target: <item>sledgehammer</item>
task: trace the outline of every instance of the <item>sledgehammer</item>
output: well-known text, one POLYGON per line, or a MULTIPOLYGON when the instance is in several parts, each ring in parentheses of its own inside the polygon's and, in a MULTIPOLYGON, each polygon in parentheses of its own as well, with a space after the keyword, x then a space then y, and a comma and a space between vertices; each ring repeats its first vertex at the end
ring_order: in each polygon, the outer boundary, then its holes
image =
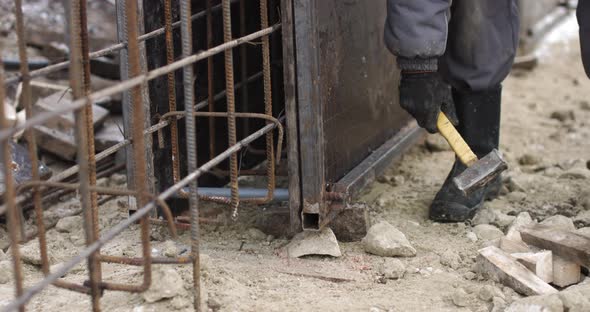
POLYGON ((452 179, 458 189, 466 195, 478 188, 484 186, 496 177, 503 171, 507 169, 507 165, 499 151, 495 148, 488 154, 479 160, 444 113, 442 111, 437 118, 437 127, 442 136, 445 138, 462 163, 469 167, 456 177, 452 179))

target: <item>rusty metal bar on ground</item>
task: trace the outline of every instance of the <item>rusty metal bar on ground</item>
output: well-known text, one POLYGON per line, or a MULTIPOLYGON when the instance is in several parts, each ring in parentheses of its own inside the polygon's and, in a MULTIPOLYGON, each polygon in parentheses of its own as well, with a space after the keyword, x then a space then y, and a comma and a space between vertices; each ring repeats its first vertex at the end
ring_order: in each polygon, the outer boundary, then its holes
POLYGON ((200 52, 181 59, 169 65, 158 68, 141 75, 131 78, 116 85, 91 93, 87 97, 73 101, 67 108, 63 108, 57 109, 51 112, 40 113, 28 120, 23 124, 0 131, 0 140, 4 140, 8 139, 20 131, 34 126, 42 124, 48 120, 80 108, 85 105, 95 102, 99 99, 119 93, 148 82, 158 77, 192 64, 240 45, 241 44, 254 40, 271 33, 281 28, 280 23, 267 28, 253 33, 247 36, 232 40, 219 45, 209 50, 200 52))
MULTIPOLYGON (((7 305, 2 311, 14 311, 19 307, 27 303, 32 297, 40 292, 45 288, 56 281, 98 249, 103 246, 131 225, 135 223, 145 216, 156 207, 156 203, 152 201, 138 210, 127 219, 118 224, 104 234, 99 239, 89 246, 84 249, 76 256, 38 283, 30 287, 20 296, 12 302, 7 305)), ((178 183, 172 186, 156 197, 160 202, 170 198, 180 190, 185 187, 192 181, 198 178, 204 173, 209 171, 226 159, 228 156, 241 150, 276 127, 276 124, 269 124, 240 141, 204 164, 195 171, 190 173, 178 183)))
MULTIPOLYGON (((47 66, 40 69, 31 71, 29 76, 32 78, 40 77, 60 70, 65 69, 69 66, 69 60, 47 66)), ((90 59, 94 59, 106 56, 127 48, 128 42, 120 42, 122 43, 115 44, 109 47, 93 52, 89 54, 90 59)), ((165 27, 161 27, 146 34, 139 36, 138 41, 142 42, 160 35, 165 34, 165 27)), ((12 77, 5 80, 5 85, 15 84, 23 80, 21 74, 16 76, 12 77)), ((194 21, 206 16, 207 11, 201 11, 192 16, 190 19, 194 21)), ((221 8, 221 3, 212 7, 212 12, 219 11, 221 8)), ((180 25, 180 21, 172 23, 172 28, 178 28, 180 25)), ((237 0, 232 0, 232 3, 239 1, 237 0)))

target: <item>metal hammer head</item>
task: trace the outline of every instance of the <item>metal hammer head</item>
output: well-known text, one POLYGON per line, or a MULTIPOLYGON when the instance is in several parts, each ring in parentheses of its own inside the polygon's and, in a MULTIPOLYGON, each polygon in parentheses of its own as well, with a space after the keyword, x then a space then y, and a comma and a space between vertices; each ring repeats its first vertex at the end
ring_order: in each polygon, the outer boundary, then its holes
POLYGON ((485 185, 499 175, 503 171, 507 169, 507 165, 499 151, 495 149, 484 157, 480 159, 467 168, 459 175, 453 179, 453 181, 460 191, 467 195, 474 190, 485 185))

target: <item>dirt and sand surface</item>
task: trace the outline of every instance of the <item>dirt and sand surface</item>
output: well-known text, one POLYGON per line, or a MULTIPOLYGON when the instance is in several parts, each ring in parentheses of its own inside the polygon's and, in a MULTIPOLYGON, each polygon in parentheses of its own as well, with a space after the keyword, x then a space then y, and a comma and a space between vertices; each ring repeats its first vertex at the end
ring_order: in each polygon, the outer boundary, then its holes
MULTIPOLYGON (((472 269, 478 249, 487 244, 485 238, 474 236, 471 224, 436 224, 427 219, 428 205, 444 179, 453 161, 453 154, 437 136, 430 136, 425 143, 415 147, 376 182, 371 185, 359 200, 368 203, 371 224, 385 220, 404 233, 417 251, 416 257, 399 258, 407 273, 397 280, 384 278, 381 268, 386 259, 365 253, 361 242, 339 244, 343 255, 338 258, 313 256, 300 259, 288 259, 284 247, 288 242, 285 238, 268 236, 253 228, 255 207, 244 207, 243 216, 237 224, 218 227, 209 224, 202 227, 202 303, 205 311, 476 311, 500 310, 521 296, 508 288, 477 276, 472 269), (337 277, 337 279, 320 279, 309 275, 337 277)), ((526 211, 539 222, 558 213, 570 218, 578 228, 590 226, 590 83, 584 74, 579 55, 575 21, 573 17, 554 31, 540 50, 540 64, 532 71, 514 71, 504 84, 501 147, 510 165, 501 197, 486 204, 489 214, 480 216, 478 222, 488 222, 504 231, 517 213, 526 211)), ((103 311, 191 311, 191 265, 156 266, 153 290, 144 295, 107 291, 101 301, 103 311)), ((48 209, 47 214, 53 222, 64 219, 47 233, 52 263, 59 265, 74 255, 84 244, 79 205, 74 199, 48 209)), ((28 304, 29 311, 89 311, 89 297, 50 286, 28 304)), ((140 256, 139 229, 135 224, 101 250, 107 255, 140 256)), ((164 230, 153 230, 152 254, 167 256, 188 253, 189 232, 182 233, 178 241, 170 241, 164 230)), ((11 300, 14 290, 11 280, 6 232, 0 225, 0 306, 11 300)), ((103 264, 104 280, 133 283, 141 283, 141 268, 103 264)), ((104 205, 100 211, 101 227, 105 230, 120 222, 127 214, 125 200, 113 200, 104 205)), ((43 276, 32 258, 24 266, 26 285, 32 285, 43 276)), ((82 264, 67 275, 65 279, 80 283, 88 277, 82 264)), ((100 183, 120 186, 124 177, 117 175, 100 183)), ((34 256, 37 242, 33 241, 24 246, 25 254, 34 256)))

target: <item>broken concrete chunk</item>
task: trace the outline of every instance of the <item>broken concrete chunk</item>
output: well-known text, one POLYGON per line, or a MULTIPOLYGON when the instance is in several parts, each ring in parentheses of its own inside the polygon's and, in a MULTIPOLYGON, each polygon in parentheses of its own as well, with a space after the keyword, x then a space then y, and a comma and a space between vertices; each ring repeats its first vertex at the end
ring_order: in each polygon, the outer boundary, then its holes
POLYGON ((163 266, 154 270, 153 275, 153 281, 150 288, 142 294, 144 300, 149 303, 153 303, 163 299, 172 298, 185 293, 184 284, 182 279, 178 272, 173 268, 169 266, 163 266))
POLYGON ((515 258, 522 264, 530 270, 547 283, 551 283, 553 280, 553 270, 552 251, 542 251, 535 253, 530 252, 528 253, 514 253, 510 255, 515 258))
POLYGON ((545 219, 539 224, 544 225, 552 228, 559 229, 569 231, 574 231, 576 228, 572 220, 569 218, 562 215, 556 215, 545 219))
POLYGON ((564 312, 563 304, 556 293, 548 296, 533 296, 525 298, 520 299, 512 303, 505 311, 506 312, 564 312))
POLYGON ((476 266, 479 273, 487 276, 510 287, 519 293, 526 295, 548 294, 557 293, 557 290, 546 283, 509 255, 498 248, 491 246, 480 250, 479 253, 476 266))
POLYGON ((554 255, 553 258, 553 284, 554 284, 560 287, 564 287, 578 283, 581 279, 581 267, 577 264, 564 259, 564 258, 554 255))
POLYGON ((523 228, 530 226, 535 223, 528 212, 521 212, 512 223, 508 229, 506 236, 509 239, 516 241, 521 241, 520 232, 523 228))
POLYGON ((501 289, 492 285, 483 285, 485 286, 481 287, 478 293, 478 296, 481 300, 486 301, 492 301, 493 297, 498 297, 503 299, 506 297, 505 296, 501 289))
POLYGON ((514 240, 510 239, 507 237, 502 237, 500 240, 500 244, 499 248, 507 253, 511 254, 516 253, 527 253, 532 251, 529 246, 528 246, 523 242, 520 240, 514 240))
MULTIPOLYGON (((35 114, 47 112, 53 112, 71 107, 72 107, 72 95, 68 92, 57 92, 47 97, 39 99, 35 104, 33 109, 35 114)), ((56 118, 52 118, 43 124, 47 127, 58 130, 67 132, 74 128, 75 124, 75 119, 74 112, 72 112, 63 114, 56 118)), ((96 105, 92 105, 93 117, 93 124, 95 129, 102 125, 109 113, 108 110, 96 105)))
MULTIPOLYGON (((22 261, 25 263, 37 266, 41 266, 42 262, 39 247, 39 242, 36 240, 31 240, 25 244, 20 246, 19 250, 20 252, 22 261)), ((47 251, 48 256, 49 264, 55 264, 55 259, 53 256, 50 248, 48 248, 47 251)))
POLYGON ((366 204, 356 203, 351 205, 348 205, 331 221, 330 226, 339 241, 346 242, 360 241, 367 233, 367 224, 369 207, 366 204))
POLYGON ((43 126, 39 125, 34 127, 34 132, 38 146, 44 150, 49 152, 66 160, 75 161, 77 153, 77 149, 74 135, 66 133, 43 126))
POLYGON ((523 230, 521 234, 523 241, 527 243, 543 249, 551 250, 556 255, 573 262, 586 267, 590 267, 590 238, 568 231, 561 230, 541 225, 537 225, 537 226, 523 230))
POLYGON ((335 257, 339 257, 342 255, 336 238, 332 230, 327 227, 320 231, 305 231, 297 234, 286 247, 289 257, 295 258, 308 255, 325 255, 335 257))
POLYGON ((387 222, 383 221, 374 225, 369 229, 367 234, 362 241, 366 252, 380 256, 389 257, 394 257, 398 256, 407 257, 411 257, 416 255, 416 250, 411 245, 404 234, 393 226, 387 222))
POLYGON ((473 232, 476 234, 479 239, 486 241, 491 240, 502 237, 504 235, 503 232, 496 227, 492 225, 486 224, 482 224, 478 225, 473 228, 473 232))
POLYGON ((465 307, 469 305, 470 305, 470 296, 463 288, 459 288, 455 290, 451 296, 452 301, 456 306, 461 307, 465 307))
POLYGON ((72 216, 64 217, 59 220, 56 225, 56 230, 60 232, 70 233, 75 232, 77 232, 83 225, 83 221, 81 216, 75 215, 77 216, 72 216))

